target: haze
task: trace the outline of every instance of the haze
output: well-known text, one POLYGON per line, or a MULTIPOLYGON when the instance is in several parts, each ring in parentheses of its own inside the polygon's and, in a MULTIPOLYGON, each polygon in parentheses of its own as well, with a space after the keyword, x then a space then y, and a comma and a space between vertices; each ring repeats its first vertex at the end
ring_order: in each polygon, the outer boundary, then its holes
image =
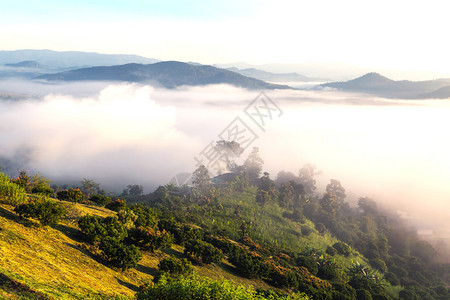
MULTIPOLYGON (((75 183, 82 178, 91 178, 101 183, 104 188, 118 192, 128 184, 142 184, 148 193, 157 186, 167 183, 174 175, 195 170, 194 158, 211 142, 218 140, 218 135, 237 116, 243 116, 243 110, 259 93, 223 85, 166 90, 135 84, 112 84, 92 82, 84 85, 52 85, 33 83, 33 89, 49 93, 24 100, 0 102, 0 117, 2 124, 0 131, 0 149, 2 166, 14 175, 20 168, 40 172, 59 183, 75 183), (54 93, 61 90, 67 93, 54 93)), ((268 96, 284 110, 282 116, 271 121, 265 132, 255 130, 259 137, 243 155, 243 160, 253 146, 259 147, 265 163, 264 168, 274 179, 278 171, 284 170, 298 174, 298 170, 306 163, 314 163, 323 173, 319 178, 318 195, 322 193, 330 178, 338 179, 347 190, 349 201, 354 202, 360 197, 369 196, 397 210, 406 212, 422 222, 420 227, 448 233, 449 206, 450 188, 447 183, 450 178, 450 143, 442 130, 450 127, 450 121, 446 116, 450 105, 444 101, 428 100, 424 101, 388 100, 361 95, 322 91, 291 91, 267 91, 268 96)), ((28 82, 18 82, 9 92, 27 91, 28 82)))

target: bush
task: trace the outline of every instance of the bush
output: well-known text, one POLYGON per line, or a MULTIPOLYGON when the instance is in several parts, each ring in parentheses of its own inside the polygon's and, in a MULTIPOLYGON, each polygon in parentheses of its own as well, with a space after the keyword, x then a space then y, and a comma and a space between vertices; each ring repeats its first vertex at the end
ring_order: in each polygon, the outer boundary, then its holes
POLYGON ((81 203, 84 201, 84 196, 80 189, 76 188, 77 189, 72 189, 64 190, 57 192, 57 199, 61 200, 66 201, 81 203))
POLYGON ((326 251, 325 251, 328 255, 333 256, 337 254, 337 250, 333 247, 332 246, 328 246, 326 249, 326 251))
POLYGON ((264 278, 268 276, 269 270, 269 265, 265 263, 265 261, 259 254, 245 250, 246 249, 236 247, 229 256, 229 260, 239 271, 242 275, 250 279, 255 278, 264 278))
POLYGON ((376 269, 381 272, 384 273, 387 271, 387 267, 385 262, 383 260, 377 259, 371 259, 370 258, 369 263, 374 269, 376 269))
POLYGON ((12 180, 6 175, 0 172, 0 202, 14 206, 26 202, 27 198, 25 189, 19 185, 10 181, 12 180))
POLYGON ((157 300, 176 300, 204 299, 227 300, 231 299, 242 300, 262 300, 269 299, 273 300, 277 299, 284 300, 305 300, 309 299, 306 295, 298 293, 280 296, 277 292, 276 296, 268 294, 266 298, 263 294, 255 292, 254 288, 241 285, 237 285, 233 282, 225 280, 213 280, 209 278, 196 275, 191 277, 179 276, 175 278, 164 274, 159 279, 158 283, 146 286, 143 290, 137 293, 137 300, 144 300, 148 299, 157 300))
POLYGON ((126 207, 126 200, 122 200, 118 199, 116 200, 111 202, 105 205, 105 208, 112 210, 117 212, 126 207))
POLYGON ((127 235, 127 233, 122 223, 121 223, 114 217, 107 217, 103 219, 97 216, 85 215, 79 219, 78 224, 81 230, 86 236, 91 243, 95 243, 99 242, 102 238, 106 237, 110 237, 114 238, 118 240, 123 240, 127 235))
POLYGON ((201 230, 193 227, 186 224, 179 223, 172 219, 165 219, 159 221, 158 226, 160 230, 164 229, 169 232, 173 234, 176 244, 183 245, 186 241, 191 240, 201 239, 203 234, 201 230))
POLYGON ((186 258, 179 259, 175 257, 171 256, 168 258, 161 260, 158 265, 158 269, 162 272, 167 272, 171 274, 178 274, 187 275, 192 273, 193 269, 192 265, 186 258))
POLYGON ((311 274, 316 275, 317 275, 318 271, 318 265, 316 259, 312 256, 308 256, 300 255, 296 258, 296 262, 299 267, 305 267, 311 274))
POLYGON ((368 291, 364 289, 359 289, 356 291, 357 297, 357 299, 360 300, 372 300, 372 296, 369 291, 368 291))
POLYGON ((125 245, 120 241, 116 238, 108 236, 101 239, 100 246, 101 251, 102 249, 104 259, 114 266, 123 270, 135 267, 143 256, 137 247, 133 245, 125 245))
POLYGON ((100 194, 96 194, 98 195, 94 195, 89 199, 93 202, 99 205, 104 206, 110 203, 111 201, 111 197, 102 195, 100 194))
POLYGON ((347 257, 351 254, 351 250, 349 246, 345 243, 341 242, 336 242, 338 243, 333 244, 333 248, 335 248, 337 250, 338 254, 343 255, 347 257))
POLYGON ((33 218, 38 220, 44 225, 56 224, 65 213, 66 215, 66 210, 59 204, 54 201, 49 199, 46 199, 41 202, 31 202, 26 204, 22 204, 16 207, 14 210, 16 212, 22 217, 27 218, 33 218))
POLYGON ((222 250, 218 249, 209 243, 199 240, 189 240, 185 245, 184 255, 189 259, 197 262, 201 264, 209 264, 213 262, 219 263, 224 257, 222 250))
POLYGON ((301 232, 303 236, 308 236, 312 233, 313 229, 307 226, 302 226, 301 228, 301 232))
POLYGON ((53 196, 54 192, 54 188, 53 190, 51 187, 43 185, 37 185, 39 186, 35 186, 32 190, 33 195, 34 194, 38 194, 43 195, 49 197, 53 196))
POLYGON ((170 248, 173 242, 173 236, 165 230, 160 231, 154 229, 150 227, 144 227, 140 227, 131 229, 128 234, 128 240, 133 244, 141 248, 142 249, 147 250, 153 252, 158 249, 163 248, 170 248))
POLYGON ((134 222, 136 227, 150 227, 155 228, 157 224, 157 214, 152 208, 141 206, 143 205, 134 205, 131 209, 137 217, 136 221, 134 222))
POLYGON ((392 285, 400 285, 400 281, 399 279, 394 273, 390 272, 386 272, 384 276, 385 279, 392 285))

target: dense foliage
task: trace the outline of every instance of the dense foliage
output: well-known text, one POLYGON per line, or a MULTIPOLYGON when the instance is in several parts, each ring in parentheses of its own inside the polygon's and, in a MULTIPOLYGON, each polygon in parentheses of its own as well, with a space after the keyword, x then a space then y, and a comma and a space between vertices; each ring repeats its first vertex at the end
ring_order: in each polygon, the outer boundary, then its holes
POLYGON ((204 299, 227 300, 231 299, 242 300, 251 300, 256 299, 260 300, 269 299, 273 300, 277 299, 284 300, 305 300, 309 299, 306 295, 302 294, 281 295, 276 293, 271 294, 257 293, 252 287, 248 287, 241 285, 236 285, 232 282, 224 280, 217 281, 204 277, 196 276, 188 277, 182 276, 174 277, 162 275, 156 284, 152 283, 137 294, 137 300, 151 299, 154 300, 179 300, 204 299))
POLYGON ((13 210, 17 213, 22 217, 27 218, 31 218, 39 220, 43 225, 47 225, 54 224, 58 223, 61 217, 66 214, 65 208, 55 201, 50 199, 38 199, 29 203, 19 205, 13 210))

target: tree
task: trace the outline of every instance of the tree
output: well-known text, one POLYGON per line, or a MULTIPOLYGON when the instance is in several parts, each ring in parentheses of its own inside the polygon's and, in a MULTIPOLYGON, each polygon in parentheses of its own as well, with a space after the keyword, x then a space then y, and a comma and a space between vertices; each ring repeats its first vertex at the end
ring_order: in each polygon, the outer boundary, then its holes
POLYGON ((86 236, 91 243, 96 243, 105 237, 108 236, 121 241, 127 236, 127 232, 122 223, 118 221, 117 217, 107 217, 103 219, 97 216, 85 215, 79 219, 78 224, 80 229, 86 236))
MULTIPOLYGON (((216 149, 224 159, 227 169, 231 171, 239 171, 238 172, 243 168, 241 168, 234 162, 234 158, 238 157, 243 153, 245 149, 240 146, 240 144, 234 141, 228 141, 222 140, 216 142, 216 149)), ((222 169, 217 172, 222 172, 222 169)))
POLYGON ((100 250, 102 250, 104 258, 110 263, 114 266, 123 270, 131 268, 136 267, 139 261, 142 257, 141 253, 137 247, 133 245, 124 245, 119 239, 108 236, 100 240, 100 250))
POLYGON ((315 190, 316 190, 316 184, 315 175, 321 174, 317 171, 316 170, 316 166, 311 164, 306 164, 300 169, 299 174, 299 180, 300 182, 303 186, 304 190, 307 195, 313 195, 315 190))
POLYGON ((49 199, 47 199, 41 202, 32 202, 25 204, 18 205, 14 210, 16 212, 23 218, 31 218, 36 219, 40 221, 42 225, 46 225, 57 224, 62 216, 66 214, 66 210, 61 205, 54 201, 49 199))
POLYGON ((46 196, 53 196, 54 192, 50 185, 51 181, 38 173, 36 173, 36 174, 32 176, 31 181, 32 188, 31 192, 36 194, 40 194, 46 196))
POLYGON ((327 193, 332 193, 336 196, 336 200, 340 203, 343 203, 344 198, 346 197, 345 190, 341 185, 341 184, 338 180, 332 179, 331 179, 329 184, 327 185, 326 190, 327 193))
POLYGON ((293 207, 294 199, 295 195, 294 193, 294 189, 291 183, 292 182, 286 182, 282 184, 281 185, 279 189, 279 203, 281 207, 293 207))
POLYGON ((123 190, 122 195, 125 196, 138 196, 143 194, 143 189, 142 185, 129 185, 123 190))
POLYGON ((253 149, 244 163, 244 168, 247 172, 249 176, 250 180, 253 180, 260 177, 262 169, 262 167, 264 163, 263 159, 260 157, 259 152, 259 148, 255 147, 253 149))
POLYGON ((80 182, 82 187, 81 189, 88 199, 92 196, 90 195, 98 194, 100 189, 100 184, 91 179, 90 179, 82 178, 84 179, 80 182))
POLYGON ((358 203, 357 203, 359 207, 364 213, 365 214, 375 214, 378 212, 377 205, 375 201, 367 197, 361 197, 360 199, 359 197, 358 203))
POLYGON ((110 203, 111 202, 111 198, 110 196, 106 196, 101 194, 96 194, 98 195, 93 195, 90 199, 90 200, 99 205, 104 206, 110 203))
POLYGON ((167 272, 171 274, 180 274, 187 275, 191 274, 194 270, 190 261, 189 261, 185 258, 179 259, 173 256, 171 256, 167 258, 160 261, 158 265, 158 268, 160 272, 167 272))
POLYGON ((57 199, 65 201, 75 202, 80 203, 84 201, 84 196, 80 189, 76 188, 76 189, 71 188, 73 189, 64 190, 57 192, 57 199))
POLYGON ((221 250, 215 247, 209 243, 204 241, 198 240, 190 240, 185 244, 185 248, 184 255, 189 259, 197 262, 201 264, 209 264, 214 262, 218 263, 222 260, 224 256, 221 250))
POLYGON ((163 229, 162 231, 154 229, 150 227, 144 227, 140 227, 134 228, 129 231, 129 235, 128 240, 133 244, 143 249, 148 251, 153 252, 158 249, 163 248, 169 248, 172 244, 174 239, 172 235, 163 229))
POLYGON ((192 183, 197 187, 203 192, 206 192, 210 186, 211 185, 211 181, 209 173, 207 168, 203 165, 200 165, 194 172, 192 178, 192 183))

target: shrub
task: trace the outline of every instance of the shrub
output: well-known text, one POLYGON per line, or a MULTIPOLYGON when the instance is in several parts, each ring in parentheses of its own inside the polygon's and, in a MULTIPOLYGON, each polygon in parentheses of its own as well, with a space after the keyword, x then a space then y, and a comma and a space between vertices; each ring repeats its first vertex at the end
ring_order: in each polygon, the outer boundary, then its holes
POLYGON ((369 263, 373 268, 378 270, 383 273, 385 273, 387 271, 387 267, 385 262, 383 260, 377 259, 371 259, 370 258, 369 263))
POLYGON ((66 201, 81 203, 84 201, 84 196, 80 189, 76 188, 77 189, 72 189, 64 190, 57 192, 57 199, 61 200, 66 201))
POLYGON ((370 292, 364 289, 358 289, 356 292, 358 300, 372 300, 372 296, 370 292))
POLYGON ((101 251, 102 249, 104 259, 105 259, 114 266, 123 270, 135 267, 143 256, 137 247, 133 245, 125 245, 120 241, 116 238, 108 236, 101 239, 100 246, 101 251))
POLYGON ((385 279, 392 285, 400 285, 400 281, 396 275, 394 273, 390 272, 386 272, 384 276, 385 279))
POLYGON ((196 275, 191 277, 179 276, 175 278, 164 274, 159 279, 158 283, 149 285, 137 294, 137 300, 144 300, 148 299, 157 300, 176 300, 204 299, 227 300, 231 299, 242 300, 262 300, 269 299, 273 300, 277 299, 284 300, 305 300, 309 299, 306 295, 298 293, 280 296, 277 292, 276 296, 268 294, 266 298, 262 293, 256 293, 252 286, 237 285, 233 282, 225 280, 213 280, 209 278, 196 275))
POLYGON ((137 218, 134 223, 136 227, 150 227, 155 228, 157 224, 157 214, 152 208, 141 206, 143 205, 134 205, 131 209, 137 217, 137 218))
POLYGON ((209 243, 199 240, 189 240, 185 245, 184 255, 188 257, 189 260, 195 261, 201 264, 209 264, 213 262, 219 263, 224 257, 222 251, 218 249, 209 243))
POLYGON ((131 229, 128 234, 128 240, 133 244, 141 248, 141 249, 148 250, 152 252, 158 249, 163 248, 170 248, 173 242, 173 236, 165 230, 160 231, 154 229, 150 227, 144 227, 140 227, 131 229))
POLYGON ((351 254, 351 250, 349 246, 345 243, 341 242, 336 242, 338 243, 333 244, 333 248, 335 248, 339 254, 343 255, 347 257, 351 254))
POLYGON ((31 202, 26 204, 22 204, 16 207, 14 210, 16 212, 22 217, 27 218, 33 218, 38 220, 44 225, 56 224, 60 219, 67 211, 60 205, 54 201, 49 199, 46 199, 41 202, 31 202))
POLYGON ((328 255, 333 256, 337 254, 337 250, 333 247, 332 246, 328 246, 326 249, 326 251, 325 251, 328 255))
POLYGON ((89 199, 93 202, 99 205, 104 206, 110 203, 111 201, 111 197, 99 194, 95 195, 94 195, 89 199))
POLYGON ((117 212, 126 207, 126 200, 122 200, 118 199, 116 200, 111 202, 105 205, 105 208, 112 210, 117 212))
POLYGON ((137 219, 137 217, 132 210, 128 209, 123 209, 119 211, 117 215, 118 219, 124 226, 127 230, 128 230, 135 227, 135 224, 134 224, 137 219))
POLYGON ((301 228, 301 232, 303 236, 308 236, 312 233, 313 229, 307 226, 302 226, 301 228))
POLYGON ((116 217, 107 217, 103 219, 97 216, 85 215, 79 219, 78 224, 81 230, 86 236, 90 242, 95 243, 100 241, 104 237, 112 237, 119 240, 122 240, 126 237, 127 233, 122 223, 118 221, 116 217))
POLYGON ((239 271, 242 275, 250 279, 255 278, 264 278, 268 276, 269 270, 269 265, 265 263, 265 261, 258 253, 248 251, 242 248, 236 247, 229 256, 229 260, 239 271))
POLYGON ((186 241, 191 240, 201 239, 203 234, 201 230, 193 227, 186 224, 179 223, 172 219, 166 219, 164 220, 160 220, 158 224, 159 229, 162 230, 164 229, 169 232, 173 234, 176 244, 183 245, 186 241))
POLYGON ((316 260, 313 256, 308 256, 300 255, 296 258, 296 262, 299 267, 305 267, 311 274, 316 275, 318 272, 318 264, 316 260))
POLYGON ((320 233, 318 234, 324 235, 326 231, 326 227, 323 223, 319 222, 317 222, 316 224, 315 222, 315 226, 316 230, 320 233))
POLYGON ((38 194, 43 195, 49 197, 53 196, 54 192, 54 190, 49 186, 41 185, 37 185, 39 186, 35 186, 32 190, 33 195, 34 194, 38 194))
POLYGON ((10 178, 6 175, 0 172, 0 202, 14 206, 20 204, 24 203, 27 199, 26 192, 24 188, 17 184, 12 182, 10 178))
POLYGON ((192 273, 193 269, 192 265, 186 258, 179 259, 175 257, 171 256, 168 258, 161 260, 158 265, 158 269, 162 272, 167 272, 171 274, 178 274, 187 275, 192 273))

